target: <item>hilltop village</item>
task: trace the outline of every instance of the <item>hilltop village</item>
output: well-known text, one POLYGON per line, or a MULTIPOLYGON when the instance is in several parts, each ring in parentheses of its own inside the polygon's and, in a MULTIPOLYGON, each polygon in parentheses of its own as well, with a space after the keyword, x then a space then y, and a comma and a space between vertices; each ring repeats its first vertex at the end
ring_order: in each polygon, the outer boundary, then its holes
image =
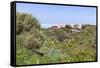
POLYGON ((60 28, 67 28, 65 29, 69 28, 72 32, 80 32, 81 27, 82 29, 82 24, 74 24, 72 25, 61 25, 53 26, 49 27, 53 30, 56 30, 60 28))

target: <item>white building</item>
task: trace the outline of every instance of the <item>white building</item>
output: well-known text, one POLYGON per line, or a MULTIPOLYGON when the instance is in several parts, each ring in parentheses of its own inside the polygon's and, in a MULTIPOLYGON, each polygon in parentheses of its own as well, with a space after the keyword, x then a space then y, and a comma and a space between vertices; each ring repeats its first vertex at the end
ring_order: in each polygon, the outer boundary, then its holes
POLYGON ((62 25, 57 25, 59 29, 60 28, 65 27, 65 24, 60 24, 62 25))
POLYGON ((82 24, 74 24, 69 26, 73 29, 81 29, 82 28, 82 24))
POLYGON ((81 27, 82 29, 82 24, 73 24, 75 25, 70 25, 72 33, 73 32, 80 32, 81 27))

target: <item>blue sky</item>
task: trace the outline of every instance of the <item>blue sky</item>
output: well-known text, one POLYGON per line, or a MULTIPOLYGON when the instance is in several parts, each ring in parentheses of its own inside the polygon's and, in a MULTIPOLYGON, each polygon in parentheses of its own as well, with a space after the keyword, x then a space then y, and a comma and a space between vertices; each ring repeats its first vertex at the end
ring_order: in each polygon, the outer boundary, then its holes
POLYGON ((32 14, 33 16, 37 18, 42 26, 47 27, 52 25, 61 24, 96 24, 96 8, 94 7, 85 7, 71 6, 66 6, 52 5, 37 4, 22 3, 17 3, 16 6, 16 10, 17 12, 26 13, 32 14))

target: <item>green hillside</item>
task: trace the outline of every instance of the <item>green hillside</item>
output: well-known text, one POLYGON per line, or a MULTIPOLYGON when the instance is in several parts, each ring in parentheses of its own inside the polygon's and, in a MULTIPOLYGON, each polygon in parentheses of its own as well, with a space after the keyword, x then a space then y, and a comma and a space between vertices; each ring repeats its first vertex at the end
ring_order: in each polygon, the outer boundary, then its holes
POLYGON ((40 24, 39 20, 38 20, 30 14, 21 13, 17 13, 16 15, 17 19, 16 26, 16 61, 17 65, 21 65, 36 64, 42 64, 55 63, 72 62, 89 61, 95 61, 96 59, 96 26, 94 25, 83 25, 80 31, 81 32, 73 33, 75 32, 71 32, 70 28, 66 27, 60 28, 56 30, 53 30, 49 28, 47 29, 41 28, 41 24, 40 24))

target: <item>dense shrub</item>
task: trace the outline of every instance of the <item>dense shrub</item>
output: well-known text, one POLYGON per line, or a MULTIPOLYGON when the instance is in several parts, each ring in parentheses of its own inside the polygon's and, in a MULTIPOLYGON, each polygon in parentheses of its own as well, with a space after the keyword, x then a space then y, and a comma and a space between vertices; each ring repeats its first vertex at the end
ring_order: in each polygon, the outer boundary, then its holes
POLYGON ((54 31, 55 30, 49 29, 51 28, 45 29, 41 28, 41 27, 38 20, 30 14, 22 13, 17 13, 16 15, 17 19, 16 26, 16 61, 17 65, 35 64, 40 64, 55 63, 68 62, 72 62, 89 61, 95 61, 96 59, 96 26, 94 25, 83 25, 79 33, 72 33, 70 30, 70 29, 69 25, 66 25, 65 28, 60 28, 54 31))
POLYGON ((21 13, 17 13, 16 15, 17 19, 16 26, 16 34, 20 34, 22 32, 29 31, 34 28, 40 28, 40 26, 39 22, 36 18, 29 14, 21 13))

